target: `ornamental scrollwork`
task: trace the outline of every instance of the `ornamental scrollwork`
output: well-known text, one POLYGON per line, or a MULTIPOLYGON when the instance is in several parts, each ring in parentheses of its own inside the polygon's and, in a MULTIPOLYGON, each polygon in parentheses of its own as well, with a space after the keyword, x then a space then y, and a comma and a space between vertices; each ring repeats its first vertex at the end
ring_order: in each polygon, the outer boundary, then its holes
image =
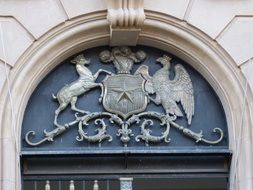
POLYGON ((79 78, 68 85, 64 86, 56 95, 52 97, 58 101, 59 106, 55 111, 54 124, 56 128, 49 132, 44 130, 44 138, 37 142, 31 142, 31 135, 35 135, 35 131, 28 131, 25 136, 25 141, 32 146, 37 146, 47 141, 52 141, 58 136, 67 131, 70 127, 77 126, 78 132, 77 141, 86 141, 92 143, 97 143, 101 146, 102 141, 106 141, 110 142, 114 140, 111 134, 107 131, 108 127, 112 127, 106 120, 110 123, 118 126, 117 135, 124 146, 127 146, 131 138, 137 142, 143 141, 148 147, 150 143, 155 144, 163 142, 168 143, 171 141, 169 136, 171 127, 176 129, 186 136, 198 142, 210 144, 216 144, 222 141, 224 134, 220 128, 214 128, 213 132, 219 134, 218 140, 211 141, 204 138, 202 132, 198 133, 176 123, 177 118, 185 116, 190 126, 194 115, 194 95, 192 81, 186 69, 180 64, 175 65, 175 77, 171 81, 169 77, 172 58, 166 55, 155 60, 163 66, 158 70, 151 77, 149 73, 149 67, 143 64, 132 75, 131 71, 134 64, 143 62, 147 54, 143 51, 132 52, 129 47, 115 47, 110 51, 108 50, 102 51, 99 56, 102 63, 113 63, 116 73, 101 69, 94 74, 90 71, 88 67, 90 60, 85 58, 83 54, 76 56, 71 62, 75 65, 79 78), (98 102, 102 104, 104 111, 100 112, 92 112, 77 108, 76 104, 78 97, 94 89, 95 88, 101 88, 101 93, 98 102), (74 121, 69 122, 62 125, 58 123, 58 117, 61 112, 66 109, 69 104, 72 110, 76 112, 74 121), (153 111, 146 111, 147 106, 150 102, 163 107, 164 113, 153 111), (155 130, 154 120, 159 121, 161 126, 164 130, 160 135, 153 135, 151 128, 155 130), (85 131, 90 122, 94 121, 96 133, 91 136, 85 131), (95 81, 101 73, 107 73, 106 77, 100 84, 95 81), (133 124, 138 125, 140 129, 140 134, 134 134, 131 128, 133 124), (184 112, 179 108, 178 103, 182 105, 184 112))

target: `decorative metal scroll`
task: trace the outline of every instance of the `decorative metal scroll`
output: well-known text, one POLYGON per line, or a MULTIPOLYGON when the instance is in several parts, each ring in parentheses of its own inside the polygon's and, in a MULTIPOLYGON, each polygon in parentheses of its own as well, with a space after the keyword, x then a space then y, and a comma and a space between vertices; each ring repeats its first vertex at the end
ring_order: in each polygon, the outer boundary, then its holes
POLYGON ((122 178, 118 179, 120 180, 120 190, 132 190, 132 184, 133 178, 122 178))
POLYGON ((100 53, 100 60, 105 63, 113 63, 116 69, 116 74, 102 69, 100 69, 94 74, 86 67, 91 61, 87 59, 82 54, 74 58, 71 62, 76 64, 76 70, 79 76, 77 80, 68 85, 64 86, 53 98, 58 100, 59 106, 55 112, 54 124, 57 128, 48 132, 44 130, 44 138, 37 142, 32 142, 29 137, 36 134, 34 131, 29 131, 25 136, 25 141, 32 146, 36 146, 48 141, 53 141, 54 138, 65 132, 72 126, 77 126, 79 135, 76 138, 77 141, 87 141, 91 143, 99 143, 100 147, 103 141, 111 142, 114 138, 108 133, 107 128, 112 126, 106 124, 105 119, 118 126, 117 135, 122 143, 127 146, 129 141, 133 139, 137 142, 144 141, 147 147, 151 143, 155 144, 163 142, 170 143, 169 132, 170 134, 170 127, 174 127, 184 135, 198 142, 203 142, 209 144, 216 144, 222 141, 224 134, 220 128, 214 128, 213 132, 219 134, 218 140, 211 141, 204 138, 201 130, 198 134, 186 127, 181 126, 176 123, 176 118, 185 116, 176 103, 181 103, 189 125, 190 125, 194 114, 194 99, 192 83, 189 75, 183 66, 179 64, 175 66, 175 76, 173 80, 169 79, 171 60, 169 56, 165 55, 155 60, 162 64, 162 68, 155 72, 153 76, 149 76, 149 68, 145 65, 141 65, 134 74, 131 74, 132 64, 144 61, 146 57, 146 53, 142 51, 132 52, 130 48, 126 47, 114 47, 112 51, 106 50, 100 53), (98 101, 103 105, 105 111, 101 112, 90 112, 86 110, 82 110, 76 107, 76 103, 79 96, 95 88, 101 88, 101 94, 98 101), (63 125, 58 123, 58 115, 69 105, 71 105, 71 109, 76 112, 82 114, 82 116, 75 115, 75 120, 63 125), (150 101, 163 107, 164 113, 152 111, 145 111, 150 101), (164 130, 160 135, 154 135, 150 128, 154 128, 154 120, 159 121, 164 130), (94 120, 97 134, 92 135, 87 134, 84 129, 94 120), (130 128, 134 124, 140 125, 140 134, 134 134, 130 128), (95 82, 100 73, 103 72, 107 74, 106 78, 100 83, 95 82))

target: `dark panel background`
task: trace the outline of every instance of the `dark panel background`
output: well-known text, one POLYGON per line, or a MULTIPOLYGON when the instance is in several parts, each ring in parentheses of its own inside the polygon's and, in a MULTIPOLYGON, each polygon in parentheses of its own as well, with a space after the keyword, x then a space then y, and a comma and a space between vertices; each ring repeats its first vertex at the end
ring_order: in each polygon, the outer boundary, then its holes
MULTIPOLYGON (((76 54, 62 63, 46 76, 42 82, 38 86, 30 98, 24 116, 22 128, 22 149, 38 151, 43 150, 70 150, 74 151, 83 150, 93 150, 126 149, 131 150, 135 149, 142 150, 160 149, 165 150, 174 150, 187 149, 196 150, 217 149, 228 148, 227 126, 224 111, 218 97, 210 86, 201 75, 186 63, 172 55, 174 58, 172 62, 171 79, 174 77, 174 65, 180 63, 185 67, 189 74, 193 83, 195 102, 195 112, 190 129, 196 132, 203 130, 205 139, 216 140, 219 136, 211 132, 213 128, 218 127, 224 131, 225 136, 221 143, 212 146, 202 143, 196 143, 191 139, 185 136, 172 127, 170 133, 171 143, 150 144, 147 148, 143 142, 136 143, 133 136, 128 148, 124 148, 118 137, 115 136, 119 127, 110 123, 111 127, 108 127, 108 133, 115 137, 111 143, 106 141, 102 142, 102 146, 98 148, 98 144, 89 143, 85 141, 79 142, 75 140, 78 134, 77 127, 74 126, 61 135, 55 138, 54 142, 47 142, 36 147, 31 147, 24 141, 24 137, 27 132, 31 130, 35 131, 36 135, 32 140, 36 142, 43 138, 43 130, 51 131, 55 128, 53 124, 54 116, 54 112, 58 106, 58 102, 52 99, 52 93, 56 94, 63 86, 72 82, 78 78, 75 67, 70 61, 76 54)), ((135 52, 140 49, 147 53, 147 57, 144 63, 134 65, 132 73, 142 64, 149 65, 150 74, 153 75, 157 70, 161 68, 161 65, 156 63, 156 59, 167 52, 149 47, 138 46, 131 49, 135 52)), ((104 110, 102 106, 98 101, 100 93, 100 89, 94 89, 84 95, 78 98, 77 107, 83 109, 91 111, 91 112, 104 110)), ((94 74, 100 68, 115 72, 112 62, 105 64, 100 62, 98 56, 101 51, 111 48, 109 47, 99 47, 86 50, 79 53, 84 53, 87 58, 91 59, 91 63, 88 67, 94 74)), ((61 113, 58 119, 59 123, 66 123, 75 119, 73 110, 72 112, 69 107, 61 113)), ((157 106, 151 102, 148 106, 146 110, 155 110, 163 113, 162 106, 157 106)), ((154 135, 159 134, 165 129, 159 126, 158 122, 152 128, 154 135)), ((177 123, 184 126, 188 125, 185 117, 176 119, 177 123)), ((94 127, 92 124, 85 129, 89 135, 94 134, 94 127)), ((138 126, 131 126, 134 134, 140 134, 140 130, 138 126)), ((96 82, 102 81, 105 75, 101 75, 96 82)))

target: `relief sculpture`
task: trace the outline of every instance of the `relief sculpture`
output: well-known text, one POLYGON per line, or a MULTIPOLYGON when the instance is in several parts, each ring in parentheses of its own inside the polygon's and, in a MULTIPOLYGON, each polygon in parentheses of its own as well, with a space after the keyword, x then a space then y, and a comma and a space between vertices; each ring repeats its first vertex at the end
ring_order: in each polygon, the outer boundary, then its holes
POLYGON ((112 74, 113 73, 100 69, 93 75, 89 69, 84 65, 86 65, 90 64, 90 60, 86 59, 82 53, 70 62, 76 64, 76 70, 79 76, 79 78, 75 81, 70 84, 65 86, 58 92, 56 96, 53 93, 53 98, 58 100, 59 104, 60 104, 56 111, 55 112, 55 117, 54 122, 55 126, 59 127, 63 127, 57 123, 57 119, 60 112, 66 108, 70 103, 71 105, 71 109, 74 111, 82 113, 90 113, 86 111, 76 108, 76 103, 79 95, 81 95, 89 91, 93 88, 98 87, 100 87, 102 91, 101 95, 99 100, 100 102, 103 96, 103 85, 100 83, 95 83, 95 81, 100 73, 104 72, 108 74, 112 74))
POLYGON ((35 131, 30 131, 26 133, 25 140, 30 146, 36 146, 47 141, 53 141, 55 137, 66 131, 69 127, 78 126, 78 135, 75 140, 82 141, 87 141, 93 143, 97 143, 101 146, 102 141, 112 141, 113 137, 109 134, 107 130, 110 126, 103 121, 106 119, 118 126, 117 135, 124 146, 128 146, 128 142, 131 140, 138 142, 143 141, 147 147, 151 144, 157 144, 162 142, 169 143, 171 140, 169 136, 171 127, 173 127, 186 136, 196 141, 196 143, 201 142, 209 144, 218 144, 223 138, 223 131, 219 128, 214 128, 213 132, 220 134, 218 140, 211 141, 204 138, 202 132, 197 133, 187 128, 191 125, 194 114, 194 94, 192 82, 190 76, 186 70, 182 65, 178 64, 174 67, 175 73, 174 80, 169 78, 171 66, 171 57, 164 55, 155 61, 163 66, 155 72, 152 77, 149 73, 149 67, 145 65, 146 53, 140 50, 136 52, 132 52, 130 47, 115 47, 110 50, 106 50, 102 51, 99 56, 102 64, 113 64, 116 71, 116 73, 100 69, 94 74, 86 66, 91 62, 83 56, 85 55, 79 55, 70 62, 76 64, 76 70, 79 76, 77 80, 59 90, 56 96, 52 96, 58 100, 59 106, 55 112, 54 124, 56 128, 49 132, 44 130, 45 138, 37 142, 31 142, 31 135, 35 135, 35 131), (104 108, 104 112, 91 112, 88 110, 81 110, 75 106, 79 96, 92 90, 94 88, 101 88, 101 97, 97 100, 104 108), (58 116, 69 104, 72 110, 80 114, 75 114, 75 120, 62 125, 58 123, 58 116), (90 121, 94 121, 95 126, 101 126, 96 129, 97 133, 91 136, 85 132, 85 126, 88 126, 90 121), (160 106, 164 109, 164 113, 145 110, 150 103, 160 106), (184 127, 176 123, 177 117, 184 117, 184 114, 187 120, 188 126, 184 127), (96 79, 102 71, 107 74, 104 80, 100 83, 96 83, 96 79), (151 128, 155 130, 156 127, 161 127, 165 130, 159 135, 153 134, 151 128), (132 124, 138 125, 140 129, 138 134, 134 134, 131 128, 132 124), (138 69, 132 75, 132 68, 134 64, 141 64, 138 69), (159 121, 161 126, 154 126, 154 120, 159 121), (179 102, 182 106, 183 112, 178 105, 179 102))

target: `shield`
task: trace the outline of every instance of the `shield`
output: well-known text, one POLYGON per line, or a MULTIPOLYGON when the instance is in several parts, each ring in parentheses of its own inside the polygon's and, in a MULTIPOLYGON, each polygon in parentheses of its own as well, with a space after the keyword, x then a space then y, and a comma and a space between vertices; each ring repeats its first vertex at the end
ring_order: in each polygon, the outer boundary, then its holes
POLYGON ((139 75, 121 74, 117 74, 119 75, 109 76, 103 81, 103 84, 105 89, 105 93, 103 99, 103 105, 106 110, 110 112, 115 113, 120 115, 125 119, 131 115, 135 113, 137 113, 141 112, 145 110, 147 105, 147 97, 144 91, 144 84, 145 80, 138 74, 139 75))

